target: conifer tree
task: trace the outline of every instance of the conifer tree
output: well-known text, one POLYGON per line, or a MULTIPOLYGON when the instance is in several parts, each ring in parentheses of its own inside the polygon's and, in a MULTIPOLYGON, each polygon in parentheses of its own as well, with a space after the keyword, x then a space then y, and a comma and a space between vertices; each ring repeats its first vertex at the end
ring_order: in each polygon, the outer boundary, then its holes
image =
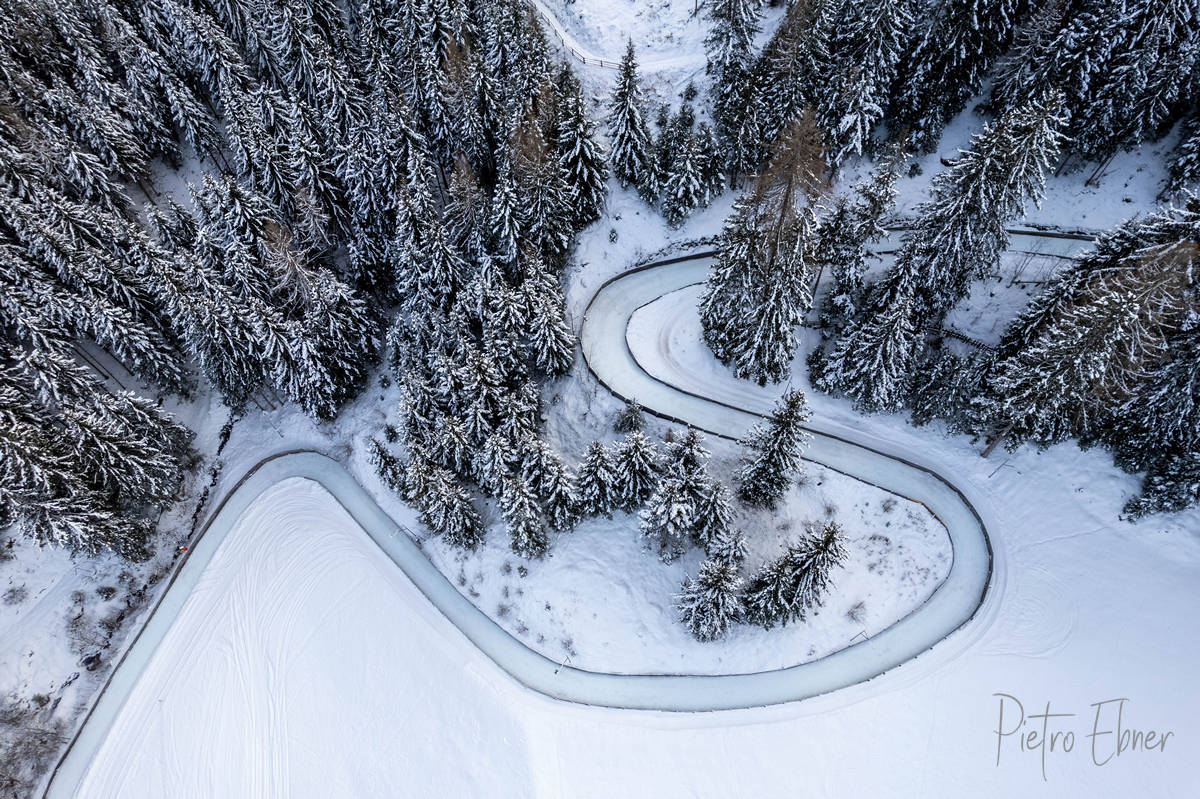
MULTIPOLYGON (((751 80, 754 38, 759 28, 759 0, 717 0, 709 6, 708 15, 713 25, 705 42, 708 57, 706 70, 712 77, 712 94, 713 116, 724 139, 736 149, 743 147, 741 139, 745 134, 740 123, 746 109, 742 102, 747 94, 745 84, 751 80)), ((739 151, 732 156, 734 170, 739 173, 749 167, 749 159, 739 151)))
POLYGON ((683 553, 695 521, 695 501, 682 478, 671 474, 661 479, 640 515, 640 531, 648 548, 655 548, 664 561, 671 561, 683 553))
POLYGON ((1200 503, 1200 453, 1193 451, 1168 454, 1157 459, 1152 463, 1144 480, 1141 494, 1130 499, 1125 505, 1123 511, 1127 518, 1135 520, 1151 513, 1174 512, 1185 510, 1200 503))
POLYGON ((748 545, 746 537, 742 532, 729 527, 725 533, 711 540, 706 548, 706 553, 709 559, 726 562, 739 566, 744 562, 747 554, 748 545))
POLYGON ((545 554, 549 546, 549 541, 535 495, 528 483, 518 476, 510 475, 504 479, 500 492, 500 502, 503 517, 510 536, 513 551, 527 558, 540 557, 545 554))
POLYGON ((463 549, 473 550, 482 542, 484 534, 483 526, 467 492, 451 472, 431 464, 424 473, 428 475, 419 492, 414 492, 410 486, 410 496, 422 507, 421 520, 436 533, 444 537, 453 546, 463 549))
POLYGON ((623 57, 617 84, 610 105, 609 127, 611 144, 610 161, 613 173, 623 188, 631 185, 641 187, 649 177, 651 144, 642 106, 642 91, 637 73, 637 63, 631 38, 623 57))
POLYGON ((836 168, 850 157, 863 154, 869 147, 871 132, 875 124, 882 120, 887 103, 887 91, 912 29, 913 21, 908 0, 883 0, 875 3, 847 4, 847 24, 835 34, 833 49, 838 53, 837 70, 830 78, 827 95, 819 105, 821 123, 826 132, 830 164, 836 168))
POLYGON ((709 480, 704 486, 699 500, 695 506, 692 529, 695 538, 706 551, 720 547, 731 535, 732 512, 728 492, 723 485, 715 480, 709 480))
POLYGON ((972 139, 971 147, 933 180, 932 198, 918 208, 919 217, 905 238, 893 268, 871 292, 864 315, 844 332, 824 363, 816 385, 824 391, 839 391, 854 399, 863 410, 896 410, 903 404, 914 362, 922 352, 919 337, 927 326, 939 327, 948 311, 969 293, 971 280, 993 267, 1008 244, 1005 222, 1023 212, 1026 200, 1040 200, 1046 168, 1057 152, 1063 123, 1060 94, 1051 91, 1029 105, 1009 112, 972 139))
POLYGON ((722 638, 741 617, 742 607, 738 594, 743 582, 738 575, 736 564, 723 560, 707 560, 701 566, 695 578, 686 578, 676 601, 680 620, 698 641, 707 642, 722 638))
POLYGON ((621 411, 617 414, 613 424, 614 431, 620 433, 628 433, 645 431, 645 420, 642 407, 633 399, 627 399, 621 411))
POLYGON ((822 327, 833 335, 841 332, 857 315, 864 297, 864 276, 872 260, 878 258, 869 246, 879 242, 887 233, 880 221, 891 208, 896 195, 895 183, 904 160, 898 149, 890 152, 872 175, 856 186, 854 199, 839 197, 827 215, 821 220, 818 235, 817 256, 819 273, 828 268, 833 282, 822 302, 820 319, 822 327))
POLYGON ((736 375, 761 383, 776 382, 787 376, 796 343, 794 328, 811 305, 808 263, 814 257, 815 223, 810 212, 801 206, 802 197, 815 197, 823 189, 825 174, 820 136, 810 113, 794 123, 777 144, 770 165, 747 196, 738 201, 723 230, 718 252, 718 263, 710 275, 699 308, 706 341, 717 357, 733 368, 736 375))
POLYGON ((936 147, 946 122, 964 107, 969 98, 979 91, 992 64, 1007 48, 1015 31, 1016 22, 1025 5, 1024 0, 941 0, 933 10, 931 21, 902 58, 892 90, 888 121, 897 130, 907 130, 913 147, 922 152, 932 151, 936 147))
POLYGON ((831 583, 833 569, 846 559, 841 526, 829 521, 820 531, 813 530, 799 542, 793 545, 778 559, 763 566, 746 586, 744 597, 746 621, 770 629, 777 624, 786 625, 791 622, 804 620, 808 612, 819 606, 831 583))
POLYGON ((586 517, 603 515, 609 518, 617 500, 614 492, 614 482, 613 467, 610 454, 601 442, 592 442, 588 447, 585 458, 578 471, 576 480, 580 512, 586 517))
POLYGON ((704 166, 696 135, 690 131, 683 139, 678 150, 672 159, 669 170, 665 173, 659 193, 663 216, 672 227, 679 227, 693 211, 703 203, 705 196, 704 166))
POLYGON ((742 443, 744 449, 743 464, 738 473, 739 482, 738 497, 747 505, 773 508, 801 472, 801 451, 811 438, 802 426, 812 417, 805 396, 799 389, 791 389, 783 395, 766 421, 755 426, 742 443))
POLYGON ((657 472, 657 451, 651 440, 639 431, 632 431, 616 446, 613 458, 613 505, 623 510, 632 511, 641 506, 649 497, 654 489, 657 472))
POLYGON ((1169 198, 1190 191, 1194 193, 1200 192, 1200 112, 1195 112, 1181 123, 1180 139, 1168 168, 1168 177, 1161 196, 1169 198))
POLYGON ((604 206, 606 191, 607 170, 602 149, 595 139, 593 123, 586 114, 578 80, 574 78, 569 69, 564 68, 559 79, 560 104, 561 108, 556 141, 560 169, 564 175, 568 191, 567 205, 571 210, 575 229, 582 229, 599 218, 604 206))

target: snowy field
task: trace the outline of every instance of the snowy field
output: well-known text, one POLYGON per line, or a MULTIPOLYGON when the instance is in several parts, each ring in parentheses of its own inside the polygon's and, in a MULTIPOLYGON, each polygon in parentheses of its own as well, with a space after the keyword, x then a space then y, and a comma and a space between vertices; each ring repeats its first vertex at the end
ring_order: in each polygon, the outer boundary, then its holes
MULTIPOLYGON (((327 492, 307 480, 283 482, 253 503, 219 548, 153 656, 84 778, 82 797, 355 796, 796 796, 796 774, 806 775, 814 795, 926 796, 1097 795, 1167 796, 1191 778, 1186 744, 1197 708, 1185 665, 1195 653, 1191 636, 1170 634, 1178 619, 1148 611, 1159 591, 1186 606, 1196 590, 1193 570, 1162 568, 1152 585, 1129 575, 1117 561, 1143 545, 1137 541, 1107 541, 1104 553, 1073 543, 1074 569, 1048 583, 1049 569, 1029 571, 1004 593, 1005 614, 973 622, 966 651, 953 659, 934 653, 875 680, 799 704, 722 713, 674 714, 603 710, 549 700, 522 688, 489 661, 422 597, 327 492), (998 691, 1017 697, 1030 715, 1052 701, 1052 711, 1078 714, 1053 720, 1058 731, 1074 731, 1073 751, 1047 753, 1045 782, 1038 752, 1020 752, 1014 738, 1005 739, 996 765, 998 691), (1125 729, 1173 731, 1164 751, 1129 751, 1097 767, 1112 748, 1112 738, 1098 737, 1094 754, 1087 733, 1116 727, 1115 706, 1105 705, 1098 721, 1091 703, 1129 696, 1121 718, 1125 729), (1122 629, 1120 641, 1100 631, 1122 629), (1087 606, 1071 601, 1087 593, 1087 606)), ((1064 544, 1046 540, 1037 553, 1057 570, 1064 544)))
POLYGON ((79 797, 485 796, 496 783, 530 785, 532 763, 521 726, 495 690, 496 670, 465 665, 481 658, 434 609, 333 498, 315 482, 295 479, 278 484, 253 504, 207 566, 117 718, 78 792, 79 797))

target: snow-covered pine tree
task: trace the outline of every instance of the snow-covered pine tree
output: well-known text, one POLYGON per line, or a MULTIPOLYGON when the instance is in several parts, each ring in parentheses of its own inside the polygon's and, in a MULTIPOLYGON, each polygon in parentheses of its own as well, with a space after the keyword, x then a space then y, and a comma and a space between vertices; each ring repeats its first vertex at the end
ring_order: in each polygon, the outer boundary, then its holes
POLYGON ((476 456, 474 471, 477 483, 483 491, 492 495, 497 495, 501 492, 506 478, 512 475, 519 462, 520 454, 513 442, 496 431, 488 436, 476 456))
POLYGON ((1181 208, 1168 208, 1143 218, 1130 220, 1097 241, 1094 249, 1056 279, 1007 330, 996 363, 986 379, 986 392, 975 401, 976 411, 991 434, 993 446, 1005 440, 1011 449, 1028 439, 1044 446, 1078 435, 1088 442, 1107 440, 1118 444, 1127 432, 1112 417, 1141 390, 1153 390, 1152 376, 1176 342, 1183 351, 1192 313, 1198 312, 1193 273, 1197 257, 1194 242, 1200 239, 1200 199, 1193 197, 1181 208))
POLYGON ((542 506, 547 522, 552 529, 562 532, 572 528, 579 518, 578 499, 574 477, 566 467, 561 458, 544 440, 531 435, 523 442, 520 475, 533 488, 542 506))
POLYGON ((728 143, 731 151, 730 165, 735 174, 749 170, 752 163, 750 153, 757 149, 758 130, 747 131, 744 124, 747 109, 744 100, 749 94, 747 84, 752 82, 754 38, 759 29, 760 0, 715 0, 707 11, 712 26, 705 42, 708 58, 706 70, 712 78, 711 95, 714 120, 723 140, 728 143))
POLYGON ((1174 512, 1185 510, 1200 503, 1200 452, 1194 451, 1167 454, 1156 459, 1151 465, 1143 482, 1141 495, 1129 499, 1122 511, 1128 519, 1135 520, 1151 513, 1174 512))
POLYGON ((745 617, 748 622, 770 629, 777 624, 785 625, 794 621, 803 621, 809 611, 820 605, 824 594, 829 590, 833 569, 843 563, 846 557, 843 541, 844 536, 839 525, 829 521, 818 531, 812 530, 799 542, 793 545, 778 559, 763 566, 747 585, 744 594, 745 617))
POLYGON ((806 109, 814 106, 832 71, 830 45, 842 5, 839 0, 810 0, 789 5, 784 17, 762 54, 756 67, 757 83, 764 95, 760 106, 762 116, 760 140, 764 146, 776 141, 791 123, 806 109))
POLYGON ((1182 195, 1185 191, 1200 192, 1200 111, 1195 111, 1181 123, 1180 138, 1168 168, 1168 177, 1160 196, 1166 198, 1182 195))
POLYGON ((685 477, 696 475, 706 476, 706 466, 711 454, 703 445, 704 439, 703 435, 689 426, 683 434, 672 433, 667 442, 663 459, 663 470, 676 476, 685 477))
POLYGON ((818 275, 828 268, 833 283, 824 296, 821 308, 820 321, 828 336, 836 336, 857 316, 864 297, 864 276, 872 260, 878 258, 870 248, 887 234, 881 223, 883 217, 891 208, 897 192, 894 186, 905 157, 898 148, 892 148, 871 175, 856 186, 854 200, 840 196, 820 223, 817 248, 818 275))
POLYGON ((406 479, 404 465, 400 458, 389 451, 384 444, 372 437, 368 440, 367 449, 368 460, 384 484, 391 490, 400 495, 404 495, 406 479))
POLYGON ((602 148, 596 140, 594 132, 595 125, 587 115, 578 81, 565 65, 559 76, 558 87, 560 105, 556 141, 560 169, 564 175, 568 191, 567 204, 571 211, 575 228, 580 230, 599 218, 604 206, 606 192, 607 169, 602 148))
POLYGON ((680 556, 684 551, 694 525, 695 500, 681 478, 674 475, 667 475, 661 479, 640 515, 640 531, 647 547, 656 549, 663 561, 670 561, 680 556))
POLYGON ((872 289, 866 310, 857 322, 849 326, 821 362, 819 374, 813 384, 821 391, 843 394, 853 399, 858 410, 866 412, 894 411, 899 409, 908 393, 911 365, 918 349, 917 331, 913 320, 918 316, 915 283, 911 261, 899 261, 880 283, 872 289))
POLYGON ((745 535, 738 530, 729 527, 724 534, 713 539, 706 548, 706 553, 709 559, 727 562, 739 566, 743 563, 747 555, 748 543, 745 535))
POLYGON ((872 291, 863 317, 850 326, 832 349, 815 384, 822 390, 844 392, 863 410, 898 410, 905 399, 915 357, 921 354, 920 334, 927 327, 939 327, 946 313, 969 293, 971 280, 994 267, 1009 242, 1005 222, 1021 214, 1028 199, 1040 200, 1046 169, 1058 150, 1063 122, 1060 94, 1051 90, 1027 106, 1007 112, 1000 120, 972 138, 970 148, 934 179, 930 199, 917 208, 920 215, 906 236, 893 268, 872 291))
POLYGON ((645 431, 645 419, 642 407, 635 399, 627 399, 621 411, 617 413, 613 426, 614 431, 620 433, 628 433, 645 431))
POLYGON ((544 373, 551 376, 560 376, 569 372, 573 362, 576 339, 566 319, 562 291, 557 282, 534 255, 535 262, 526 268, 529 274, 522 285, 526 306, 529 310, 528 327, 529 342, 535 365, 544 373))
POLYGON ((916 36, 900 62, 892 88, 888 114, 889 126, 896 131, 906 131, 912 146, 920 152, 929 152, 936 148, 944 126, 952 116, 962 110, 969 98, 979 92, 991 66, 1005 51, 1012 39, 1017 21, 1026 8, 1026 0, 939 0, 924 31, 916 36))
POLYGON ((693 517, 692 532, 695 538, 706 551, 720 546, 731 534, 732 512, 728 492, 722 484, 715 480, 709 480, 703 485, 700 499, 695 505, 693 517))
POLYGON ((742 606, 739 594, 743 582, 734 563, 726 560, 707 560, 701 566, 695 578, 686 578, 676 599, 676 607, 681 621, 698 641, 707 642, 722 638, 741 617, 742 606))
MULTIPOLYGON (((422 507, 421 520, 437 534, 442 536, 454 547, 470 550, 477 548, 484 538, 484 529, 480 518, 466 490, 450 471, 430 465, 425 473, 427 477, 422 491, 415 495, 411 488, 409 496, 422 507)), ((414 473, 410 463, 409 473, 414 473)))
POLYGON ((801 198, 813 199, 823 190, 826 173, 820 135, 810 112, 792 124, 776 145, 770 164, 749 194, 735 203, 733 215, 726 221, 719 246, 718 262, 710 276, 699 307, 705 337, 716 356, 733 368, 736 375, 764 383, 786 378, 796 343, 794 328, 811 305, 808 261, 814 257, 816 225, 811 212, 802 206, 801 198))
POLYGON ((610 161, 614 175, 620 182, 623 188, 630 186, 641 187, 649 176, 651 152, 651 136, 644 117, 642 102, 642 91, 637 72, 637 65, 632 38, 623 57, 617 83, 611 102, 608 122, 610 134, 610 161))
POLYGON ((944 348, 932 351, 915 371, 912 383, 912 394, 907 402, 912 412, 910 418, 914 426, 922 426, 936 419, 944 421, 951 432, 969 432, 975 427, 971 403, 981 394, 984 375, 991 369, 994 357, 989 351, 979 351, 966 355, 960 355, 944 348))
POLYGON ((632 512, 645 503, 654 490, 657 474, 657 452, 653 443, 641 432, 636 430, 628 433, 624 439, 617 445, 613 454, 613 481, 612 485, 613 505, 623 510, 632 512))
POLYGON ((818 104, 818 116, 827 136, 829 161, 835 169, 850 157, 861 155, 869 149, 871 132, 876 123, 882 120, 887 103, 887 93, 898 63, 912 31, 913 23, 910 0, 881 0, 869 3, 846 3, 843 12, 843 23, 835 33, 831 51, 837 54, 835 74, 831 75, 825 95, 818 104))
POLYGON ((1160 135, 1163 123, 1173 117, 1181 101, 1185 109, 1192 101, 1194 71, 1200 63, 1200 11, 1191 0, 1131 0, 1114 8, 1111 4, 1096 18, 1102 26, 1103 49, 1091 54, 1091 69, 1083 86, 1083 102, 1073 108, 1072 148, 1089 160, 1101 160, 1120 149, 1160 135))
POLYGON ((680 227, 689 215, 704 202, 706 191, 704 167, 697 137, 694 131, 689 131, 682 139, 671 161, 669 170, 665 174, 658 194, 661 204, 663 216, 672 227, 680 227))
MULTIPOLYGON (((1112 414, 1111 422, 1105 425, 1102 436, 1115 450, 1118 463, 1126 469, 1143 469, 1149 466, 1166 452, 1180 453, 1200 450, 1200 307, 1193 307, 1186 312, 1180 326, 1168 335, 1165 348, 1166 356, 1162 361, 1145 367, 1145 373, 1135 390, 1112 414)), ((1193 302, 1197 300, 1193 286, 1193 302)))
POLYGON ((527 558, 542 557, 549 547, 549 540, 535 494, 527 482, 517 475, 510 475, 503 480, 500 492, 500 502, 502 514, 511 540, 511 547, 513 551, 527 558))
POLYGON ((519 211, 521 242, 534 247, 547 263, 557 268, 561 266, 573 242, 575 231, 574 214, 577 209, 571 208, 572 191, 567 181, 568 176, 560 167, 558 155, 546 142, 537 119, 529 116, 518 126, 510 149, 519 211))
POLYGON ((594 441, 588 447, 584 460, 577 473, 576 483, 579 499, 579 508, 582 515, 586 517, 603 515, 610 518, 617 499, 614 492, 614 479, 612 459, 606 447, 600 442, 594 441))
POLYGON ((743 464, 737 475, 739 481, 738 498, 747 505, 765 507, 773 509, 802 471, 801 452, 811 438, 803 426, 812 416, 802 390, 792 388, 782 396, 766 421, 755 426, 742 443, 744 449, 743 464))

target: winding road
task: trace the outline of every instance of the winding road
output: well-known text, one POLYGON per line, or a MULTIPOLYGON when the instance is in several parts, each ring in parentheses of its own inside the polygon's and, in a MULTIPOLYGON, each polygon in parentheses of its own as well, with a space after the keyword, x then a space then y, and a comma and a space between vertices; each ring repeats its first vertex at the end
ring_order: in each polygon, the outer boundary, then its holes
MULTIPOLYGON (((806 455, 809 459, 924 504, 946 527, 955 552, 948 577, 920 607, 877 635, 826 657, 784 669, 757 673, 722 675, 617 675, 591 672, 554 662, 525 646, 472 604, 429 560, 415 543, 339 463, 314 451, 289 452, 269 456, 248 472, 226 496, 183 556, 148 620, 116 667, 48 786, 46 796, 72 795, 147 667, 222 542, 259 496, 284 480, 300 477, 318 483, 333 496, 439 613, 488 658, 524 686, 545 695, 570 702, 610 708, 688 712, 742 709, 798 701, 862 683, 915 659, 903 672, 909 675, 926 673, 955 658, 976 636, 962 630, 974 618, 1001 593, 1003 564, 996 561, 981 515, 964 493, 919 454, 834 421, 817 419, 810 427, 815 437, 806 455)), ((770 407, 770 394, 731 377, 699 384, 683 369, 663 371, 663 359, 641 364, 629 344, 628 325, 638 308, 704 281, 712 256, 700 254, 650 264, 624 272, 603 284, 589 302, 579 335, 586 365, 605 387, 621 397, 635 397, 649 412, 725 437, 740 437, 770 407)), ((1056 238, 1066 250, 1079 242, 1056 238)))

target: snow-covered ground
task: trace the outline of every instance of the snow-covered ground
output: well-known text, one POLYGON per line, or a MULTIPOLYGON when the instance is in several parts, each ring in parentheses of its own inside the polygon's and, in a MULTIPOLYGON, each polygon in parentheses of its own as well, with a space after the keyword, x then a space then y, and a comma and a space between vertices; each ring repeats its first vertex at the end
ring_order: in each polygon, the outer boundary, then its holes
MULTIPOLYGON (((804 622, 770 630, 741 625, 722 641, 701 644, 678 622, 673 600, 686 574, 695 575, 704 554, 696 548, 669 565, 644 548, 634 515, 616 512, 613 519, 592 519, 554 540, 549 557, 531 562, 513 554, 501 524, 491 531, 485 544, 475 553, 458 552, 436 537, 424 538, 423 547, 436 566, 456 583, 470 601, 525 644, 549 658, 591 671, 627 674, 730 674, 778 669, 819 658, 879 632, 919 606, 945 578, 952 555, 944 527, 921 505, 813 464, 803 485, 793 487, 777 512, 751 512, 735 506, 735 524, 747 534, 751 551, 742 572, 748 576, 804 533, 805 522, 836 518, 845 528, 848 559, 834 575, 834 587, 824 607, 804 622)), ((705 443, 714 451, 713 474, 729 477, 738 453, 733 443, 711 438, 705 443)))
MULTIPOLYGON (((1169 594, 1185 606, 1196 575, 1185 568, 1162 568, 1153 586, 1129 577, 1121 562, 1144 543, 1119 540, 1091 556, 1077 538, 1067 547, 1085 558, 1060 577, 1035 569, 1005 593, 1026 599, 984 630, 963 654, 948 661, 922 659, 867 683, 798 704, 705 714, 669 714, 599 709, 549 700, 510 680, 421 596, 328 493, 310 481, 291 479, 254 501, 220 546, 157 648, 85 774, 80 797, 322 796, 757 796, 1007 796, 1174 795, 1191 778, 1187 739, 1198 708, 1184 667, 1196 645, 1154 596, 1169 594), (1040 751, 1021 751, 1014 735, 998 741, 999 692, 1015 697, 1031 715, 1051 703, 1051 732, 1060 732, 1058 747, 1042 764, 1040 751), (1095 703, 1128 696, 1120 717, 1123 728, 1173 733, 1163 750, 1127 749, 1100 767, 1118 743, 1113 736, 1085 736, 1117 729, 1116 705, 1095 703), (1102 586, 1081 608, 1071 600, 1102 586), (1062 733, 1072 731, 1071 750, 1063 752, 1062 733), (1055 624, 1065 613, 1072 617, 1065 630, 1055 624)), ((1033 544, 1056 570, 1062 543, 1050 539, 1033 544)), ((1002 730, 1017 729, 1010 698, 1002 730)))

